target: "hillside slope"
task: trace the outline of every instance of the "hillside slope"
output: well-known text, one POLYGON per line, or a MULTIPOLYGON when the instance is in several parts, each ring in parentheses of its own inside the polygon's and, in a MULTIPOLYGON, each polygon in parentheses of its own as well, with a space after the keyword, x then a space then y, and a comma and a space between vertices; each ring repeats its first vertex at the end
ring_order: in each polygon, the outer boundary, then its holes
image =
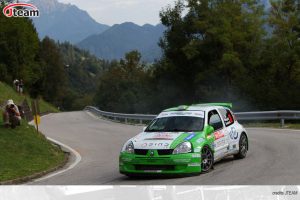
MULTIPOLYGON (((20 95, 11 87, 4 83, 0 81, 0 106, 4 104, 9 99, 13 99, 16 104, 21 104, 25 98, 27 99, 29 104, 30 104, 31 99, 30 97, 25 95, 25 96, 20 95)), ((41 100, 40 103, 40 110, 42 113, 49 112, 58 112, 58 109, 43 100, 41 100)))
MULTIPOLYGON (((21 126, 19 126, 14 129, 3 127, 2 110, 0 106, 1 117, 0 115, 0 161, 0 184, 4 181, 19 180, 15 183, 26 181, 28 179, 21 180, 19 179, 29 176, 55 168, 64 163, 66 158, 63 152, 57 147, 53 145, 41 134, 36 132, 35 127, 28 125, 26 121, 22 121, 21 126)), ((25 96, 22 96, 16 93, 13 88, 4 83, 0 82, 0 105, 4 105, 7 99, 13 99, 18 105, 24 100, 25 96)), ((54 107, 42 100, 40 102, 41 112, 58 112, 54 107)), ((27 96, 26 96, 27 100, 31 99, 27 96)))

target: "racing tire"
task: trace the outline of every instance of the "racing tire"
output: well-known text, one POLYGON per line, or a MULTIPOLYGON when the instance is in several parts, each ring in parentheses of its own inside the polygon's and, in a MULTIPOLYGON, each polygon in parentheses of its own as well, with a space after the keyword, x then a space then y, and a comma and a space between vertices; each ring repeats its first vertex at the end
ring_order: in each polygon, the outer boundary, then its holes
POLYGON ((214 158, 212 150, 207 146, 204 146, 201 152, 201 172, 203 173, 207 173, 213 169, 214 158))
POLYGON ((241 136, 240 135, 239 146, 239 152, 235 155, 234 156, 235 159, 242 159, 246 157, 248 149, 248 139, 247 137, 243 132, 241 136))

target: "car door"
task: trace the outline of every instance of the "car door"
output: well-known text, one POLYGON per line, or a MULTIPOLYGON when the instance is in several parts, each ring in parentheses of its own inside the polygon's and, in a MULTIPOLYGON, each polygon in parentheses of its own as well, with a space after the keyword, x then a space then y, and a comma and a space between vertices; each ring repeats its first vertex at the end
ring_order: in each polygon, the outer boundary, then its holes
POLYGON ((235 123, 235 119, 232 113, 229 109, 221 108, 219 109, 218 109, 221 114, 222 118, 224 122, 225 128, 224 126, 224 131, 226 139, 227 140, 226 143, 228 143, 228 152, 231 152, 236 150, 237 148, 236 142, 238 139, 238 130, 236 130, 235 123))
POLYGON ((208 124, 212 126, 213 127, 215 131, 214 132, 215 140, 213 146, 215 153, 214 151, 214 156, 215 160, 217 160, 221 158, 227 153, 227 149, 228 145, 226 137, 225 138, 224 125, 222 119, 220 116, 220 115, 217 110, 211 110, 208 114, 208 124))

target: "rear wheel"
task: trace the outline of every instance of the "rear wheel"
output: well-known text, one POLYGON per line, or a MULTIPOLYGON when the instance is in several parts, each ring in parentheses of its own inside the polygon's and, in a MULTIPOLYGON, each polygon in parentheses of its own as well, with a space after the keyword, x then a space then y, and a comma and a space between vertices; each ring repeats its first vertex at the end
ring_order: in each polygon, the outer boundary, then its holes
POLYGON ((243 132, 242 134, 239 141, 239 150, 238 154, 237 154, 233 156, 237 159, 242 159, 246 157, 248 149, 248 141, 247 137, 243 132))
POLYGON ((206 173, 208 172, 212 169, 213 165, 213 153, 209 147, 205 146, 204 146, 201 153, 201 165, 202 173, 206 173))

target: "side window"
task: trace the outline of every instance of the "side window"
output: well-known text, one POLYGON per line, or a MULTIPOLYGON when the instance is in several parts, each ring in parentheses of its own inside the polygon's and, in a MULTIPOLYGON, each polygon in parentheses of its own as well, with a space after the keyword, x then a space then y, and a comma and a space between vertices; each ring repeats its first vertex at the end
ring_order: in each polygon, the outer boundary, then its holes
POLYGON ((222 128, 223 128, 223 124, 221 119, 217 111, 216 110, 212 110, 214 111, 210 111, 208 114, 208 116, 209 122, 208 120, 209 125, 210 125, 215 129, 213 130, 218 130, 222 128))
POLYGON ((235 120, 234 116, 233 116, 231 111, 229 110, 227 110, 227 116, 229 119, 229 124, 226 126, 229 126, 233 124, 235 120))
POLYGON ((219 110, 222 116, 222 120, 223 119, 226 126, 227 127, 233 124, 234 122, 234 118, 231 112, 229 111, 231 110, 220 108, 219 110))

